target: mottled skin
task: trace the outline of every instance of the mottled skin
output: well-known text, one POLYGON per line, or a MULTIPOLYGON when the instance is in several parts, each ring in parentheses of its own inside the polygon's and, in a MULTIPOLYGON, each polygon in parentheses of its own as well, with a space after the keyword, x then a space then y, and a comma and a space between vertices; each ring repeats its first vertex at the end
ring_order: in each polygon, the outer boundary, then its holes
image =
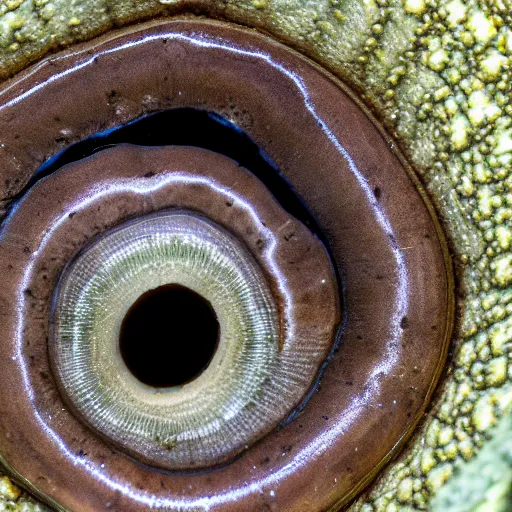
MULTIPOLYGON (((262 29, 315 58, 356 89, 392 133, 422 179, 435 204, 450 241, 458 279, 458 316, 449 365, 430 412, 401 455, 386 468, 372 488, 351 506, 354 511, 436 510, 435 497, 448 483, 451 476, 477 454, 512 403, 512 15, 511 0, 228 0, 224 1, 180 0, 143 1, 127 0, 4 0, 0 5, 0 77, 7 78, 49 52, 137 20, 186 12, 221 18, 262 29)), ((0 479, 0 509, 5 510, 40 510, 4 478, 0 479)))

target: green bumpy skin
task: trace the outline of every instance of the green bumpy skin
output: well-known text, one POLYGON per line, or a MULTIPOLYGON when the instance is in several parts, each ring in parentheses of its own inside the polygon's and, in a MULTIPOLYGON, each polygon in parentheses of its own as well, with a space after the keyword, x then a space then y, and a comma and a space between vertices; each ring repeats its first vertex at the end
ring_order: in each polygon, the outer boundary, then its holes
MULTIPOLYGON (((512 458, 510 418, 507 414, 512 405, 512 0, 168 0, 152 1, 122 0, 4 0, 0 5, 0 78, 7 78, 49 52, 135 21, 189 11, 260 28, 314 58, 354 88, 395 138, 422 180, 436 207, 451 246, 457 277, 457 324, 446 374, 427 416, 402 453, 388 465, 374 485, 349 508, 354 512, 384 512, 418 510, 505 511, 510 496, 512 458), (463 483, 472 477, 489 485, 471 500, 463 483), (508 456, 491 446, 494 431, 509 448, 508 456), (455 495, 460 496, 460 503, 452 503, 455 495)), ((42 510, 4 477, 0 478, 0 509, 33 512, 42 510)))

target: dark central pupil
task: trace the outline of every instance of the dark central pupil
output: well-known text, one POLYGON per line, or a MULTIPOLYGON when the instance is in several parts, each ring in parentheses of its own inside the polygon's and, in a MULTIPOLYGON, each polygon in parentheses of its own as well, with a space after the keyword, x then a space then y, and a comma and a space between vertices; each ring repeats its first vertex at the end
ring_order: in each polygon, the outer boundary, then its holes
POLYGON ((183 286, 173 284, 159 287, 143 294, 131 307, 124 318, 121 326, 119 343, 122 357, 126 365, 136 378, 147 385, 159 388, 181 385, 192 380, 200 374, 210 362, 217 347, 220 328, 214 311, 210 303, 199 294, 183 286))

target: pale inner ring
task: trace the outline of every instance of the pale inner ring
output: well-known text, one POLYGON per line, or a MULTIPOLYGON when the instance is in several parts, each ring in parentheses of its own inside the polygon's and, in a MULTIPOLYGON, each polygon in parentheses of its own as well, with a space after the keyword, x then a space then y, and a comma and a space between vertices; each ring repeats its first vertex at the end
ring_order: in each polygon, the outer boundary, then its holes
MULTIPOLYGON (((224 229, 194 214, 183 212, 168 212, 152 215, 109 232, 76 258, 66 270, 61 281, 56 303, 57 314, 54 332, 56 364, 65 393, 79 413, 100 432, 144 448, 155 443, 168 448, 194 440, 194 455, 200 460, 202 449, 210 454, 211 446, 202 446, 201 440, 210 437, 237 417, 244 416, 259 400, 258 394, 271 373, 277 357, 279 337, 278 319, 273 297, 262 271, 247 249, 224 229), (188 287, 208 300, 215 310, 220 326, 220 337, 217 351, 209 365, 196 379, 182 386, 163 390, 142 384, 126 367, 119 350, 119 329, 127 310, 146 291, 171 283, 188 287)), ((242 432, 235 423, 229 435, 236 437, 242 432)))

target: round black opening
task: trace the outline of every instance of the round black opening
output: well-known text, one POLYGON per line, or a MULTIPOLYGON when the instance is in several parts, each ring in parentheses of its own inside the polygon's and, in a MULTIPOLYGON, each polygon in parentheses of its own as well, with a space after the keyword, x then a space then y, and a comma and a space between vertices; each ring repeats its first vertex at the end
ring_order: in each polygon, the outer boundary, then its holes
POLYGON ((192 380, 200 374, 210 362, 217 348, 220 330, 216 315, 210 303, 200 295, 190 289, 180 285, 170 284, 149 291, 140 296, 128 311, 123 320, 120 331, 119 344, 122 357, 126 365, 135 377, 147 385, 159 388, 182 385, 192 380))

